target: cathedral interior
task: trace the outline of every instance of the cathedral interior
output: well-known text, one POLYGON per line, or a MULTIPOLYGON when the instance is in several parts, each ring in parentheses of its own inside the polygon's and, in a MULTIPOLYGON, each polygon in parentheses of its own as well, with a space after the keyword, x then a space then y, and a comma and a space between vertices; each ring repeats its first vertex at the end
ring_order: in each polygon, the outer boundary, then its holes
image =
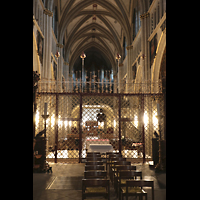
POLYGON ((122 157, 134 163, 154 163, 155 169, 162 171, 166 169, 166 0, 43 0, 33 0, 33 142, 33 169, 40 171, 45 171, 47 163, 55 164, 59 163, 82 164, 94 145, 102 147, 102 159, 106 158, 106 148, 115 153, 120 153, 122 157))

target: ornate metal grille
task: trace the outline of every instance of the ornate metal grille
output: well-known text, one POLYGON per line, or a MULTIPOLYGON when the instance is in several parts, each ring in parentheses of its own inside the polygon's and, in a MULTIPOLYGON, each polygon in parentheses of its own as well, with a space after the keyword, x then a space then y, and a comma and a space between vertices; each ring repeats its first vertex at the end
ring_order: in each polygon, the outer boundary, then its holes
POLYGON ((44 105, 46 102, 48 106, 47 109, 47 113, 49 116, 46 121, 46 145, 47 149, 46 154, 47 158, 52 161, 54 160, 55 144, 55 140, 56 122, 56 94, 46 94, 44 93, 40 94, 39 92, 37 99, 36 121, 36 125, 35 130, 36 136, 40 131, 44 130, 44 120, 42 117, 42 116, 44 113, 44 105))
POLYGON ((114 147, 112 148, 116 151, 119 151, 119 141, 118 112, 118 100, 116 96, 110 95, 85 95, 84 94, 83 99, 82 110, 83 108, 82 116, 82 120, 83 130, 82 134, 83 140, 83 150, 88 150, 89 144, 110 144, 114 147))
POLYGON ((81 162, 81 158, 85 158, 89 145, 93 143, 100 144, 107 143, 112 145, 114 150, 121 152, 124 157, 137 160, 143 161, 152 159, 152 138, 161 132, 162 138, 164 140, 164 102, 162 94, 148 94, 96 93, 44 93, 42 92, 38 94, 37 103, 35 132, 37 134, 44 129, 44 120, 42 116, 44 112, 44 104, 47 103, 47 113, 49 116, 46 122, 46 134, 47 144, 46 157, 48 161, 61 162, 67 162, 72 160, 76 162, 81 162))
POLYGON ((80 97, 77 95, 59 95, 58 98, 58 147, 57 149, 58 153, 57 158, 63 161, 65 160, 63 159, 70 159, 79 158, 79 123, 80 97))
POLYGON ((122 95, 121 98, 121 132, 122 138, 121 136, 122 146, 122 155, 123 155, 128 158, 143 158, 143 153, 142 155, 143 150, 142 135, 142 119, 141 96, 135 95, 127 95, 122 95))

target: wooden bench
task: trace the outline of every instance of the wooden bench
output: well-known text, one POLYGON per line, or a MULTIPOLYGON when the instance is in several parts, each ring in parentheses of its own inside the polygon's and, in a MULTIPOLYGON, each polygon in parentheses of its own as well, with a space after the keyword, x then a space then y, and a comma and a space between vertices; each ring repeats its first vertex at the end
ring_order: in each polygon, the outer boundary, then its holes
POLYGON ((154 181, 142 180, 127 180, 125 185, 126 187, 122 187, 121 189, 121 193, 120 198, 122 194, 122 200, 124 196, 126 196, 126 200, 128 200, 128 197, 131 196, 137 196, 135 197, 139 196, 139 198, 142 198, 144 195, 146 200, 147 200, 147 192, 146 192, 141 188, 144 187, 151 187, 152 191, 152 200, 154 200, 154 181))
POLYGON ((110 188, 109 179, 82 179, 82 200, 86 199, 88 197, 103 197, 108 200, 110 200, 110 188))

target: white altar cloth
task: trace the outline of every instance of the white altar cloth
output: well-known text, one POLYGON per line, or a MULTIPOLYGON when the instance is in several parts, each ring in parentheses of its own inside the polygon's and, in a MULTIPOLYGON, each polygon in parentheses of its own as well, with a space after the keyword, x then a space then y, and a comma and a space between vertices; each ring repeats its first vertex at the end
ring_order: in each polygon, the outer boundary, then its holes
POLYGON ((92 144, 109 144, 109 139, 87 139, 86 142, 86 149, 89 149, 89 145, 92 144))
POLYGON ((110 152, 114 151, 114 150, 111 144, 90 144, 89 147, 88 152, 96 152, 94 151, 102 153, 110 152))

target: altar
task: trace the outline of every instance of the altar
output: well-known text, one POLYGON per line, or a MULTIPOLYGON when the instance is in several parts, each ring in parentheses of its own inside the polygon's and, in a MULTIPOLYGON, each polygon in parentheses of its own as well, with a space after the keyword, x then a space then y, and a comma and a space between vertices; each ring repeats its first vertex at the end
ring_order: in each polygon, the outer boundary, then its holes
POLYGON ((90 144, 89 147, 88 152, 100 152, 101 154, 104 153, 109 152, 113 152, 114 150, 111 144, 90 144))
POLYGON ((97 139, 97 137, 94 139, 89 139, 91 138, 86 139, 86 149, 89 149, 89 146, 92 144, 109 144, 109 139, 97 139))

